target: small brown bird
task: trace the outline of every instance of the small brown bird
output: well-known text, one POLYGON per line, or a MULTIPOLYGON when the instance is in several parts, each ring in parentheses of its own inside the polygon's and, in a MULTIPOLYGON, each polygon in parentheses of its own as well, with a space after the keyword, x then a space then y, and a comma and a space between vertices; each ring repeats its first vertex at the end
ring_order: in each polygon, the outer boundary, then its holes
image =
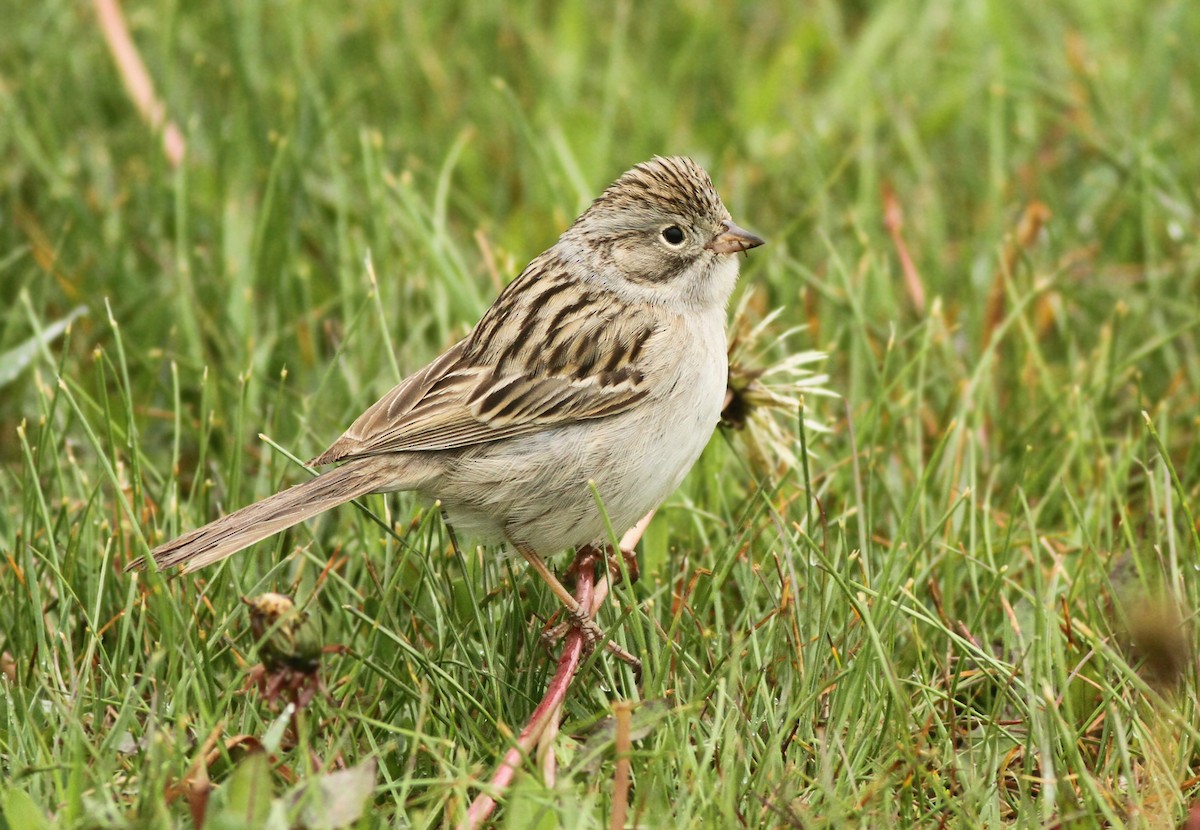
POLYGON ((469 537, 510 542, 551 587, 590 639, 603 635, 548 568, 542 556, 603 540, 607 528, 590 486, 593 482, 615 530, 623 531, 661 503, 675 489, 701 453, 719 419, 727 377, 725 306, 738 278, 737 254, 763 244, 763 240, 733 223, 706 172, 689 158, 656 158, 632 168, 609 186, 557 241, 506 287, 470 334, 424 368, 405 379, 359 417, 313 464, 337 467, 157 547, 150 552, 160 568, 181 565, 188 571, 211 564, 312 516, 367 493, 413 490, 442 503, 452 527, 469 537))

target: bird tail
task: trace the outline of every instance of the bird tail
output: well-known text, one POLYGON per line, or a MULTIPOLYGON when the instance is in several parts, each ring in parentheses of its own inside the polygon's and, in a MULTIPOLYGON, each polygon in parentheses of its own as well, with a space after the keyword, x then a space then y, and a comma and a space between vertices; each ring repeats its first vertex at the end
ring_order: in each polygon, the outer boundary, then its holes
MULTIPOLYGON (((259 541, 275 534, 328 509, 383 487, 386 483, 379 467, 379 459, 372 458, 353 461, 245 507, 163 544, 149 551, 159 569, 182 565, 184 572, 189 572, 224 559, 259 541)), ((145 567, 146 557, 141 557, 126 566, 125 571, 137 570, 145 567)))

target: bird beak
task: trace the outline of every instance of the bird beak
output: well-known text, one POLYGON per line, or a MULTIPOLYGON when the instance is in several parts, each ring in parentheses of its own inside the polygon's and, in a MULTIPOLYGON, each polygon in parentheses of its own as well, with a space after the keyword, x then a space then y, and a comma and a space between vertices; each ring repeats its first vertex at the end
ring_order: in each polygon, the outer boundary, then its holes
POLYGON ((739 253, 765 244, 765 240, 750 232, 741 228, 728 219, 722 222, 722 230, 704 247, 716 253, 721 254, 739 253))

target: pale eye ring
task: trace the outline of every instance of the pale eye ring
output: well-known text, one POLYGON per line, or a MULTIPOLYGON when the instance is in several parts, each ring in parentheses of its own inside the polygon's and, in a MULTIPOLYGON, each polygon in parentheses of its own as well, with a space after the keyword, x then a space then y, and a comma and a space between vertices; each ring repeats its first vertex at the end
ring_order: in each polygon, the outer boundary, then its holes
POLYGON ((669 245, 673 247, 679 247, 685 241, 685 232, 677 225, 672 224, 664 228, 661 232, 662 239, 669 245))

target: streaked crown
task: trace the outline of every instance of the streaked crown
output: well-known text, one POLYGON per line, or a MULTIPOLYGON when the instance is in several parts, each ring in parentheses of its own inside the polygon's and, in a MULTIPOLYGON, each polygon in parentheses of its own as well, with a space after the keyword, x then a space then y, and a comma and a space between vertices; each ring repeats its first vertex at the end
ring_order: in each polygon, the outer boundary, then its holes
POLYGON ((581 220, 594 211, 623 210, 646 210, 662 214, 677 214, 683 211, 718 221, 729 216, 708 173, 692 159, 680 156, 668 157, 656 157, 637 165, 622 175, 596 198, 581 220))

